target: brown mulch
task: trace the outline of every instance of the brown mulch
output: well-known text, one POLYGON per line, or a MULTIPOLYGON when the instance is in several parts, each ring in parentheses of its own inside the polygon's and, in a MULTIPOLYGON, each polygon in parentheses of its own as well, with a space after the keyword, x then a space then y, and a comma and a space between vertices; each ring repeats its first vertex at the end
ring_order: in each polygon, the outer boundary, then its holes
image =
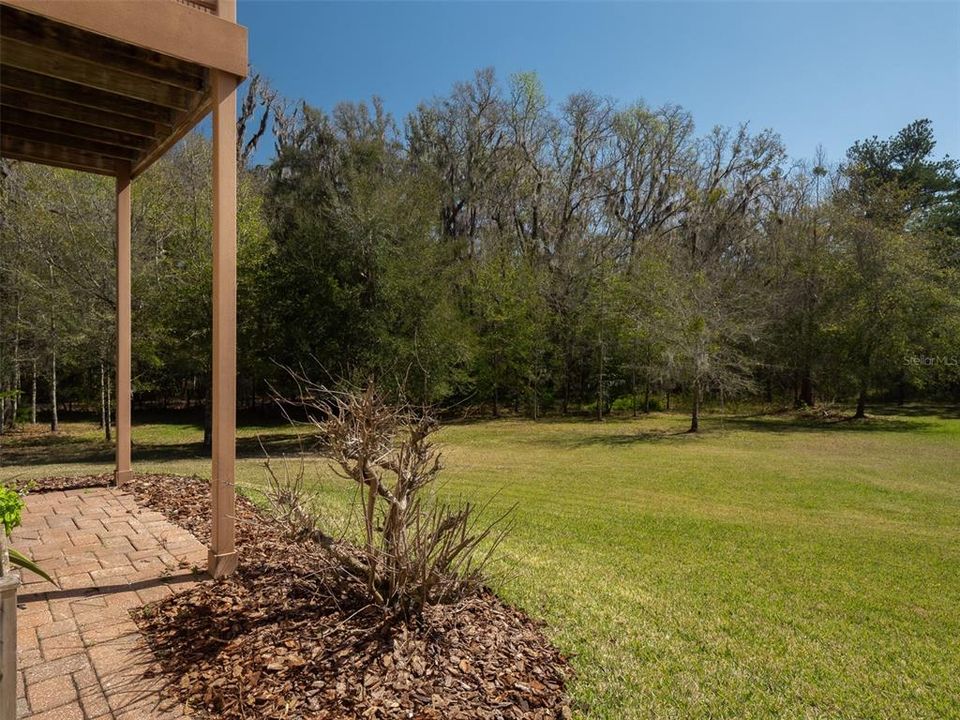
POLYGON ((74 476, 52 476, 34 480, 16 480, 17 489, 36 494, 57 491, 101 487, 107 487, 113 484, 113 474, 104 474, 100 475, 74 476))
MULTIPOLYGON (((566 660, 543 635, 540 625, 486 590, 452 605, 429 607, 421 619, 386 618, 380 609, 367 605, 356 582, 342 574, 327 557, 314 548, 288 542, 279 528, 245 497, 237 497, 238 571, 228 579, 204 583, 140 611, 135 618, 157 656, 172 693, 209 716, 233 720, 243 718, 342 720, 349 718, 411 718, 435 720, 541 720, 571 717, 565 684, 571 672, 566 660)), ((200 479, 140 474, 126 487, 142 505, 155 509, 205 542, 209 539, 209 484, 200 479)), ((111 477, 98 476, 101 485, 111 477)))

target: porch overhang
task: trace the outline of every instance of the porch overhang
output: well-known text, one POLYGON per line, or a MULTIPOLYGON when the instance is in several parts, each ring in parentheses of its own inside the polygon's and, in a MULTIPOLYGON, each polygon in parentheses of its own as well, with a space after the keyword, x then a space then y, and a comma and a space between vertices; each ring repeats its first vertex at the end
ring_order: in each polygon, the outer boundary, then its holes
POLYGON ((247 30, 236 24, 236 0, 0 0, 0 153, 2 157, 108 175, 116 178, 117 344, 116 367, 116 482, 120 486, 131 477, 131 182, 211 111, 213 116, 213 344, 212 401, 213 436, 211 486, 212 510, 208 570, 216 577, 231 573, 236 565, 234 514, 236 361, 236 213, 237 167, 236 90, 247 71, 247 30))
POLYGON ((222 72, 241 80, 247 73, 247 32, 230 17, 215 14, 233 3, 199 0, 189 3, 172 0, 1 0, 0 7, 0 151, 6 157, 116 176, 123 174, 134 179, 196 125, 213 108, 212 72, 222 72))

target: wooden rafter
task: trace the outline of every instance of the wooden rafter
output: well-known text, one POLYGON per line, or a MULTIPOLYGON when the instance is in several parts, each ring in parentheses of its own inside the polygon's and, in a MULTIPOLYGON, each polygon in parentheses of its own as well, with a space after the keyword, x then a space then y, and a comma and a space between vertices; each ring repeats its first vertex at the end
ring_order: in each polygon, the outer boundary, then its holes
POLYGON ((134 163, 131 172, 131 177, 136 178, 187 134, 205 116, 211 111, 211 101, 204 97, 201 102, 192 112, 186 115, 183 121, 173 132, 134 163))
POLYGON ((69 82, 179 111, 187 110, 191 105, 191 92, 175 86, 149 80, 107 65, 39 47, 24 41, 4 38, 2 45, 2 61, 6 65, 47 77, 69 82))
POLYGON ((0 141, 0 153, 8 158, 107 175, 116 175, 124 163, 114 158, 104 157, 94 153, 63 147, 42 142, 36 142, 8 135, 4 132, 0 141))
MULTIPOLYGON (((164 126, 164 132, 169 132, 174 125, 175 113, 169 108, 155 105, 123 96, 8 66, 4 64, 0 69, 0 86, 49 98, 55 101, 65 99, 72 103, 95 109, 107 109, 115 114, 151 121, 164 126)), ((0 57, 5 63, 7 54, 3 53, 0 57)))
POLYGON ((137 136, 154 141, 168 133, 170 129, 169 125, 118 114, 109 111, 77 104, 64 99, 55 99, 30 93, 0 84, 0 102, 7 108, 29 108, 29 112, 93 126, 137 136))
POLYGON ((210 108, 210 69, 170 56, 56 21, 35 12, 15 7, 21 3, 0 0, 0 129, 6 137, 29 143, 32 149, 45 140, 52 146, 49 155, 53 164, 104 172, 113 166, 111 160, 121 160, 135 178, 200 121, 210 108), (67 160, 71 149, 87 153, 71 163, 67 160), (90 163, 89 155, 102 155, 104 163, 90 163))
POLYGON ((132 149, 84 139, 74 136, 16 124, 5 120, 3 124, 4 135, 40 143, 46 143, 64 148, 72 148, 107 157, 131 162, 137 158, 139 153, 132 149))
POLYGON ((0 37, 29 43, 39 49, 44 49, 72 56, 76 58, 106 65, 145 79, 165 83, 191 91, 203 90, 208 83, 206 70, 171 57, 139 48, 106 37, 98 37, 96 43, 91 42, 90 33, 65 25, 47 22, 38 16, 3 5, 0 9, 0 37))
POLYGON ((129 149, 139 153, 145 151, 151 143, 151 139, 145 137, 65 119, 37 113, 16 107, 9 107, 4 103, 5 99, 0 94, 0 113, 5 123, 33 128, 39 131, 47 131, 60 135, 67 135, 75 137, 79 140, 85 140, 129 149))

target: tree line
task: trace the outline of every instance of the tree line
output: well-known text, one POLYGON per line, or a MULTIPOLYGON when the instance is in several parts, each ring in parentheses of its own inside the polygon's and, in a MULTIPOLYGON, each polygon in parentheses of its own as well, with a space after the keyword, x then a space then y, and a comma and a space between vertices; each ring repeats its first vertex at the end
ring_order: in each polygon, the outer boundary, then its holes
MULTIPOLYGON (((857 141, 841 162, 791 160, 775 132, 743 126, 698 132, 690 113, 675 105, 622 104, 585 91, 551 104, 535 74, 519 73, 501 83, 486 69, 396 122, 379 103, 342 103, 329 112, 283 98, 258 76, 252 81, 239 118, 238 386, 241 403, 252 407, 275 391, 292 392, 286 367, 306 368, 324 381, 377 379, 402 388, 409 402, 479 406, 492 414, 592 413, 683 406, 695 431, 703 404, 743 396, 796 407, 851 400, 862 418, 870 400, 959 399, 960 390, 960 176, 956 160, 936 157, 932 123, 918 119, 890 138, 857 141), (257 146, 272 136, 275 148, 268 164, 252 165, 257 146)), ((55 429, 58 407, 97 407, 109 435, 115 299, 112 183, 95 175, 4 161, 0 186, 0 393, 4 424, 35 419, 37 397, 55 429)), ((211 287, 210 142, 195 132, 136 181, 133 192, 134 397, 137 404, 203 407, 209 395, 211 287)))

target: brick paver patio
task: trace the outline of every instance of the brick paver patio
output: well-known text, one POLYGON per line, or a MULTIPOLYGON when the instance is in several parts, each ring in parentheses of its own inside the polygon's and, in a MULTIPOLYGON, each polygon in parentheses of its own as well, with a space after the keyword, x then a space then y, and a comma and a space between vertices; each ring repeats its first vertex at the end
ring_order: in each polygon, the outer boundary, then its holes
POLYGON ((187 710, 171 700, 161 701, 153 659, 128 611, 159 600, 202 579, 197 569, 205 566, 207 549, 189 533, 168 522, 162 515, 139 507, 130 495, 115 489, 96 488, 27 495, 22 527, 14 533, 13 545, 27 554, 58 580, 60 589, 27 572, 19 595, 18 632, 18 717, 36 720, 65 720, 183 718, 187 710))

